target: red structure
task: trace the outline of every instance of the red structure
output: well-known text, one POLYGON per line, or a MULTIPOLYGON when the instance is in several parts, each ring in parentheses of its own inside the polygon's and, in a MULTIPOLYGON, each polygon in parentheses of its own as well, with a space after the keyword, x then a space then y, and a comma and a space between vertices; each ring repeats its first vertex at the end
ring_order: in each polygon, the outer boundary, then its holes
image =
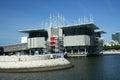
POLYGON ((53 47, 57 46, 57 37, 51 37, 50 40, 50 46, 53 47))

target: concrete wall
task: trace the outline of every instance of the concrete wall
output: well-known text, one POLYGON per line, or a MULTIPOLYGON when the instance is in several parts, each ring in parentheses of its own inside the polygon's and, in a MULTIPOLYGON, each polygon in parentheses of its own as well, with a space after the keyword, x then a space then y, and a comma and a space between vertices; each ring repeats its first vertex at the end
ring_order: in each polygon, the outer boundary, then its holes
POLYGON ((19 62, 21 61, 17 62, 0 62, 0 72, 3 72, 1 73, 6 72, 25 72, 38 71, 42 71, 55 70, 59 69, 72 67, 71 63, 66 59, 64 58, 57 58, 55 59, 42 60, 32 61, 27 61, 19 62))
POLYGON ((24 61, 31 61, 42 60, 46 60, 50 58, 50 55, 36 55, 32 56, 0 56, 0 62, 11 62, 24 61))
POLYGON ((16 51, 28 49, 28 44, 27 43, 23 43, 21 44, 17 44, 13 45, 3 46, 4 50, 4 52, 7 52, 16 51))
POLYGON ((49 35, 48 41, 50 41, 50 37, 52 36, 56 37, 60 36, 58 37, 62 37, 63 35, 62 29, 58 28, 49 28, 48 31, 48 37, 49 35))
POLYGON ((87 46, 91 45, 90 42, 91 44, 90 40, 90 36, 86 35, 77 35, 75 36, 65 36, 64 39, 64 46, 83 46, 87 45, 87 46))
POLYGON ((45 42, 46 44, 45 39, 45 37, 38 37, 34 38, 28 38, 28 48, 45 48, 45 42))
POLYGON ((21 43, 27 43, 27 39, 29 39, 25 36, 23 37, 21 37, 21 43))

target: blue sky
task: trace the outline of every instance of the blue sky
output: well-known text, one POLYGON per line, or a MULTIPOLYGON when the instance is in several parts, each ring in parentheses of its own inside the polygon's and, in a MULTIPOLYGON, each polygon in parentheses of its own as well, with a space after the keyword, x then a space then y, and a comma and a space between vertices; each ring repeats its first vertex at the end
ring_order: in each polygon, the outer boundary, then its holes
POLYGON ((66 17, 64 18, 69 21, 73 21, 77 19, 79 17, 85 17, 83 16, 89 17, 91 14, 94 18, 94 23, 103 30, 107 32, 107 33, 103 35, 103 39, 104 37, 105 41, 109 41, 111 38, 111 34, 116 32, 120 32, 120 4, 119 6, 120 0, 0 0, 0 45, 4 45, 20 43, 20 37, 22 36, 26 36, 26 34, 20 33, 19 34, 18 30, 31 29, 36 29, 41 27, 41 22, 49 19, 50 14, 55 15, 56 15, 59 13, 66 17))

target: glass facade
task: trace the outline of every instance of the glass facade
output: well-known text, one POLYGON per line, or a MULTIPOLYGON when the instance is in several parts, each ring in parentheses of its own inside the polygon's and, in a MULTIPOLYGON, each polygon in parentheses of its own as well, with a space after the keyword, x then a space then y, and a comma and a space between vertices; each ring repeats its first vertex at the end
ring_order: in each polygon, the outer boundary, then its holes
POLYGON ((0 47, 0 55, 3 55, 4 50, 3 47, 0 47))
POLYGON ((100 32, 96 32, 95 35, 97 37, 101 37, 101 33, 100 32))
POLYGON ((120 44, 120 32, 118 33, 112 34, 112 40, 118 41, 120 44))
POLYGON ((40 37, 45 37, 46 41, 48 37, 48 32, 46 31, 36 31, 34 32, 30 32, 29 34, 29 38, 40 37))
POLYGON ((72 27, 69 27, 63 28, 63 33, 65 36, 78 35, 93 35, 94 34, 94 30, 93 30, 88 27, 83 27, 76 26, 72 27))

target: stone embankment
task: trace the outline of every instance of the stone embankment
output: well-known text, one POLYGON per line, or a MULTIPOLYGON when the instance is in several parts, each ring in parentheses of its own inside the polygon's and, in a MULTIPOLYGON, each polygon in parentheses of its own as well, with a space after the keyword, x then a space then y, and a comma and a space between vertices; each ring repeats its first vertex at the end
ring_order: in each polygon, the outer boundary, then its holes
POLYGON ((0 56, 0 72, 24 72, 39 71, 45 71, 59 69, 68 68, 72 66, 70 62, 63 57, 56 55, 39 55, 35 56, 0 56))
POLYGON ((103 51, 103 54, 120 54, 120 50, 105 50, 107 51, 103 51))

